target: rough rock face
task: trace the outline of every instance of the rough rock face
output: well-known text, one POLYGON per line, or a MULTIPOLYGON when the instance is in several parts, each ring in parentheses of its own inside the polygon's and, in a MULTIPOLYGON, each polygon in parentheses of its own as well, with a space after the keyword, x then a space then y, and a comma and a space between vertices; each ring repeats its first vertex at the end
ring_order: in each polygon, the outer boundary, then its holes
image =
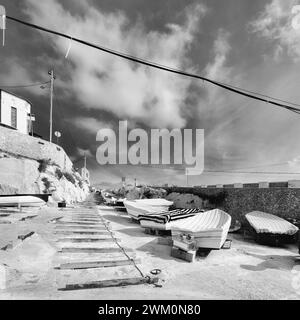
POLYGON ((89 193, 89 185, 84 181, 78 173, 72 170, 68 172, 63 172, 58 165, 45 161, 42 166, 42 163, 37 161, 28 159, 14 157, 6 154, 0 154, 0 194, 24 194, 47 193, 52 193, 52 201, 64 201, 69 204, 75 202, 79 202, 84 201, 89 193))
POLYGON ((48 165, 45 171, 40 174, 38 181, 38 185, 41 193, 52 193, 52 199, 57 202, 65 201, 68 205, 75 202, 80 202, 84 201, 89 193, 89 185, 83 181, 80 175, 76 172, 62 172, 58 166, 54 165, 48 165))
POLYGON ((161 188, 153 188, 145 186, 141 186, 141 187, 132 188, 128 189, 122 188, 118 190, 114 190, 113 193, 118 197, 125 197, 129 200, 131 200, 143 198, 165 198, 166 194, 167 194, 166 190, 165 190, 161 188))
POLYGON ((174 202, 174 206, 177 208, 203 208, 205 205, 205 201, 202 200, 199 196, 191 194, 183 194, 177 193, 173 192, 175 193, 170 193, 166 198, 167 200, 172 201, 174 202))

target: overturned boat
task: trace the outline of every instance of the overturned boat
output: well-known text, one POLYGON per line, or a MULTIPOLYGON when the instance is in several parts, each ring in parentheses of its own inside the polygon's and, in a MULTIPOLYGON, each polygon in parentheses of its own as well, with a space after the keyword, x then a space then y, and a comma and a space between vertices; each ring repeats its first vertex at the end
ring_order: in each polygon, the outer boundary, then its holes
POLYGON ((191 217, 195 216, 197 214, 204 212, 204 210, 199 208, 193 208, 191 209, 177 209, 169 211, 167 211, 152 213, 144 215, 144 214, 139 215, 138 219, 140 223, 143 228, 147 228, 159 230, 170 230, 173 222, 191 217))
POLYGON ((169 211, 169 207, 173 204, 173 202, 163 199, 158 198, 156 199, 146 199, 128 200, 124 200, 123 202, 126 208, 127 212, 132 218, 137 220, 138 219, 140 215, 146 215, 169 211))
POLYGON ((174 222, 171 226, 173 245, 184 250, 196 249, 200 248, 219 249, 222 247, 227 238, 227 236, 231 223, 231 216, 222 210, 216 209, 207 211, 189 218, 174 222))
POLYGON ((274 241, 275 243, 284 242, 293 242, 297 233, 299 229, 294 225, 286 220, 277 216, 267 213, 259 211, 254 211, 249 213, 244 216, 248 222, 253 229, 255 233, 255 237, 256 241, 261 242, 267 242, 274 241))
POLYGON ((0 207, 15 207, 19 206, 26 207, 38 207, 44 205, 46 202, 42 199, 39 197, 35 196, 19 195, 14 196, 8 195, 10 196, 0 196, 0 207))

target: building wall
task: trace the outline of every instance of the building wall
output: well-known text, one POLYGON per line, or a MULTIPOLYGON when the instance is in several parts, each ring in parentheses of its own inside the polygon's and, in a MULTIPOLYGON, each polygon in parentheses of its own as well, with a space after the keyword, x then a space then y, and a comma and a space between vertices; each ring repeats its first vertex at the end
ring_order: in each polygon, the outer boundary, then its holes
POLYGON ((1 114, 0 121, 3 124, 10 126, 12 126, 11 119, 11 107, 15 107, 17 110, 17 130, 22 133, 27 134, 28 134, 28 115, 31 111, 31 105, 26 101, 7 92, 1 90, 1 106, 0 110, 1 114))
POLYGON ((4 152, 25 158, 36 160, 49 159, 57 164, 64 170, 71 171, 73 164, 66 153, 65 153, 64 149, 57 145, 41 139, 26 135, 14 130, 0 126, 0 151, 4 152))

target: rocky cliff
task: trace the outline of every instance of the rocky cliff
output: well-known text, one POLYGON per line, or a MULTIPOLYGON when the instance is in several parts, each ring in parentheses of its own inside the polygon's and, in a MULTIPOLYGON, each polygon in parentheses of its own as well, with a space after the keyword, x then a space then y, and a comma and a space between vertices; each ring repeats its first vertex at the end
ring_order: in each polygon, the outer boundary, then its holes
POLYGON ((89 193, 89 185, 81 178, 80 174, 72 169, 65 171, 57 164, 49 160, 45 159, 38 161, 15 156, 5 153, 0 153, 0 194, 17 194, 52 193, 52 201, 64 201, 69 204, 71 203, 84 201, 89 193))

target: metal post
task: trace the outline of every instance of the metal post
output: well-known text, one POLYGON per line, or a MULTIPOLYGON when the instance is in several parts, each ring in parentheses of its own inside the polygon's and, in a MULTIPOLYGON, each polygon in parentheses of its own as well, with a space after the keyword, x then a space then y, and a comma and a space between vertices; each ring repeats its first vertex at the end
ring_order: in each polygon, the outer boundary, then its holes
POLYGON ((187 188, 189 186, 188 181, 188 174, 186 174, 186 180, 187 188))
POLYGON ((53 69, 48 72, 51 78, 50 79, 50 122, 50 127, 49 140, 51 144, 52 142, 52 136, 53 118, 53 97, 54 81, 55 77, 54 76, 54 71, 53 69))
POLYGON ((30 113, 31 125, 31 135, 33 138, 33 125, 32 116, 30 113))

